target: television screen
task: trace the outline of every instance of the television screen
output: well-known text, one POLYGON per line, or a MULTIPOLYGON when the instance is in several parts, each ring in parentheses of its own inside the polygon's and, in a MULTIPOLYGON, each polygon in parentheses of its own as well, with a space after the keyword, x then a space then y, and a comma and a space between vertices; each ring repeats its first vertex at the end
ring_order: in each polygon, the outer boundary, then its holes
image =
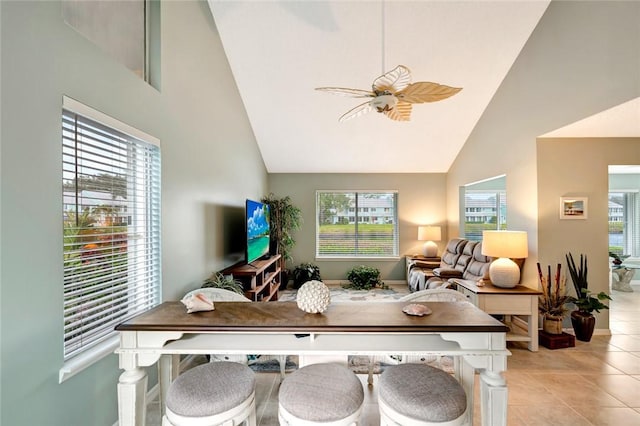
POLYGON ((246 202, 246 262, 250 263, 268 254, 269 254, 270 238, 270 225, 269 206, 263 203, 247 199, 246 202))

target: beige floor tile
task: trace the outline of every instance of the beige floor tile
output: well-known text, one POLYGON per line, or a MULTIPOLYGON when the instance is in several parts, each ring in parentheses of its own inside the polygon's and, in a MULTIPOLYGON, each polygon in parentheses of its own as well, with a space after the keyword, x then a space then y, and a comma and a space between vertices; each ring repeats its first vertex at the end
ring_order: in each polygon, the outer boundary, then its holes
POLYGON ((612 335, 611 337, 610 344, 617 347, 621 348, 622 350, 631 352, 635 351, 640 352, 640 338, 634 335, 625 335, 619 334, 621 335, 612 335))
POLYGON ((550 405, 543 405, 514 406, 509 408, 518 418, 523 420, 525 425, 530 426, 583 426, 592 424, 586 418, 564 404, 550 405))
POLYGON ((582 375, 585 379, 593 383, 612 396, 622 402, 629 407, 636 408, 640 408, 640 381, 628 375, 592 375, 582 375))
POLYGON ((631 408, 623 407, 617 408, 584 406, 582 407, 573 407, 575 411, 576 411, 591 422, 595 426, 635 426, 640 425, 640 412, 637 411, 631 408))
POLYGON ((599 353, 594 355, 601 358, 608 364, 620 370, 626 374, 631 374, 636 375, 640 374, 640 358, 632 353, 626 352, 608 352, 604 353, 599 353))
POLYGON ((563 402, 571 407, 576 406, 589 405, 607 407, 617 407, 624 406, 624 404, 603 390, 601 388, 578 374, 531 374, 532 382, 542 386, 558 400, 563 402))
POLYGON ((505 377, 507 381, 508 391, 508 402, 509 406, 520 405, 537 405, 552 404, 556 402, 556 398, 548 392, 544 385, 537 381, 532 380, 531 376, 527 373, 519 371, 507 371, 505 377))

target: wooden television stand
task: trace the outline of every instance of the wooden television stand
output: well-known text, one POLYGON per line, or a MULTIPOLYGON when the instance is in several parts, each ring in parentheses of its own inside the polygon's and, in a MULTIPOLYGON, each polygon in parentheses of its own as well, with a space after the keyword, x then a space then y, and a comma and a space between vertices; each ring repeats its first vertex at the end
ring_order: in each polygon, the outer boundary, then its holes
POLYGON ((232 267, 225 270, 225 274, 232 274, 234 278, 242 282, 246 297, 253 301, 274 301, 278 300, 278 292, 281 281, 281 269, 280 254, 276 254, 266 259, 259 259, 248 264, 232 267))

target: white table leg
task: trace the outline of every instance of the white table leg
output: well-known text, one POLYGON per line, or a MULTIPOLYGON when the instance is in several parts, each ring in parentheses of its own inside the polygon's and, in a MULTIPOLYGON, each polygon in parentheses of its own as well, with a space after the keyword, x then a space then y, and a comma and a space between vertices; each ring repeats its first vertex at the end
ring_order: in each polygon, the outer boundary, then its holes
POLYGON ((481 417, 483 426, 507 426, 507 415, 508 393, 505 379, 500 372, 486 370, 482 370, 480 374, 481 417))
POLYGON ((464 423, 472 426, 474 415, 474 407, 475 377, 475 369, 465 358, 455 357, 454 365, 455 375, 462 385, 467 396, 467 415, 468 423, 464 423))
POLYGON ((180 363, 179 355, 168 355, 166 354, 161 356, 158 365, 158 376, 160 411, 162 417, 165 413, 166 404, 166 397, 169 386, 177 377, 179 373, 179 361, 180 363))
POLYGON ((119 426, 145 426, 146 420, 146 403, 147 375, 145 370, 140 368, 133 368, 135 369, 125 370, 120 376, 117 388, 118 394, 118 408, 119 426))
POLYGON ((528 349, 533 352, 537 352, 539 348, 538 335, 538 302, 537 297, 531 297, 531 304, 530 309, 531 315, 528 316, 528 335, 530 339, 528 346, 528 349))

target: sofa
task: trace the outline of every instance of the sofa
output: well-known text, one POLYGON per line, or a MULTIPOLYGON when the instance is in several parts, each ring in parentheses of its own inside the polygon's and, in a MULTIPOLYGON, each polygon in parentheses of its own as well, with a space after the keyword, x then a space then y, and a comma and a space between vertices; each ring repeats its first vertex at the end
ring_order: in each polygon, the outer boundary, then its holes
POLYGON ((442 255, 439 263, 429 262, 424 262, 417 260, 408 265, 407 280, 411 292, 434 288, 445 287, 449 285, 448 280, 454 278, 477 281, 482 280, 489 280, 489 267, 493 258, 482 255, 482 242, 468 240, 460 238, 454 238, 448 242, 442 255))

